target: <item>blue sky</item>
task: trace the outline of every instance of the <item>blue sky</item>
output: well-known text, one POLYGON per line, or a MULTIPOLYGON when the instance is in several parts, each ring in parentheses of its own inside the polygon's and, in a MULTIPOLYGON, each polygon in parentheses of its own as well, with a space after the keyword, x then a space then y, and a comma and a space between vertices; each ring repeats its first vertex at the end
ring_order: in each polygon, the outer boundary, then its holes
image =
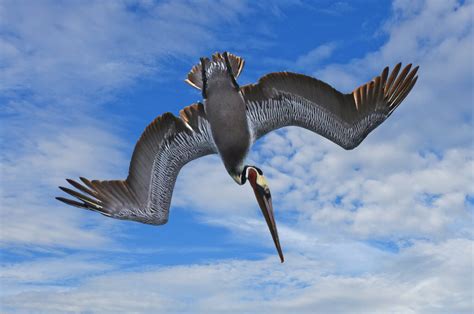
POLYGON ((1 198, 0 203, 0 308, 2 312, 206 312, 352 312, 457 313, 473 311, 473 302, 473 121, 473 1, 260 1, 123 1, 0 1, 1 198), (65 206, 54 200, 65 178, 87 177, 101 179, 125 178, 135 142, 147 124, 166 110, 177 114, 181 108, 201 99, 199 92, 184 83, 185 75, 200 58, 224 49, 247 59, 239 84, 249 84, 268 72, 288 70, 315 76, 346 92, 378 75, 383 68, 401 62, 421 65, 418 83, 399 109, 355 150, 346 151, 316 134, 297 128, 287 128, 266 136, 252 149, 248 162, 263 168, 272 190, 276 218, 286 262, 280 264, 263 218, 249 186, 237 186, 214 155, 189 163, 181 172, 174 191, 169 223, 159 227, 109 219, 100 215, 65 206))

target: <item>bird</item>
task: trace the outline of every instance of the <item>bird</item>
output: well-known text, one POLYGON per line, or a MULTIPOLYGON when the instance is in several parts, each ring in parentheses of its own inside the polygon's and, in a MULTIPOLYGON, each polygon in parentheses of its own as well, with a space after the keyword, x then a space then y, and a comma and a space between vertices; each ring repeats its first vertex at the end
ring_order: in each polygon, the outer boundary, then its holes
POLYGON ((417 72, 419 67, 409 64, 401 70, 400 62, 390 72, 388 67, 370 81, 359 86, 349 93, 342 93, 321 80, 301 74, 289 72, 275 72, 264 75, 256 83, 240 86, 237 81, 245 62, 243 58, 228 52, 216 52, 210 57, 201 57, 199 63, 192 67, 185 82, 202 92, 202 101, 189 105, 181 110, 178 117, 169 112, 160 115, 147 126, 137 142, 132 155, 127 178, 123 180, 91 180, 81 177, 77 180, 65 179, 74 189, 62 186, 58 187, 76 199, 60 197, 56 199, 70 205, 96 212, 109 217, 155 225, 162 225, 168 222, 171 198, 178 173, 183 166, 195 159, 212 154, 219 155, 228 174, 240 186, 249 181, 270 232, 281 262, 284 258, 275 221, 270 189, 262 170, 256 166, 246 164, 246 158, 253 144, 269 132, 288 126, 297 126, 313 131, 347 150, 355 149, 368 134, 388 118, 411 91, 418 78, 417 72))

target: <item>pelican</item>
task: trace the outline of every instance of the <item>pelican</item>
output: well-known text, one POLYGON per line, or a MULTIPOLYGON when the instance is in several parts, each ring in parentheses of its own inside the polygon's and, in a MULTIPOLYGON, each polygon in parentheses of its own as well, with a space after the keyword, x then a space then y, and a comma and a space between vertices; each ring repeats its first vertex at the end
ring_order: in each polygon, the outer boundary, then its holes
POLYGON ((219 154, 227 172, 237 184, 242 185, 249 181, 269 229, 281 262, 284 260, 274 216, 270 190, 261 168, 244 163, 249 150, 256 141, 269 132, 287 126, 299 126, 319 134, 347 150, 357 147, 368 134, 389 117, 405 98, 416 83, 418 66, 413 68, 410 63, 400 73, 401 63, 397 64, 389 75, 388 66, 371 81, 356 88, 351 93, 343 94, 324 82, 305 75, 288 72, 274 72, 261 77, 257 83, 240 87, 236 81, 243 69, 244 59, 230 53, 214 53, 211 59, 202 57, 199 63, 192 68, 185 81, 192 86, 202 91, 203 102, 195 103, 181 110, 178 117, 168 112, 159 116, 147 126, 136 144, 131 159, 128 176, 125 180, 89 180, 80 176, 80 183, 71 179, 66 179, 75 190, 65 187, 59 188, 78 200, 73 200, 61 197, 56 198, 67 204, 97 212, 109 217, 162 226, 168 221, 170 204, 173 190, 180 169, 190 161, 209 154, 219 154))

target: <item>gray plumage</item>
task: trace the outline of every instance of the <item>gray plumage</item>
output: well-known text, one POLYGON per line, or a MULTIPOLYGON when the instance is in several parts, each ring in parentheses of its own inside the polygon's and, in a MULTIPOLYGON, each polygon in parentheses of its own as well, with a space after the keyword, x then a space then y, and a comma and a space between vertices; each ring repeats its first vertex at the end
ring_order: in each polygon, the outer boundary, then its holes
POLYGON ((205 155, 219 153, 228 172, 238 184, 243 184, 244 161, 251 146, 255 141, 269 132, 285 126, 299 126, 317 133, 346 149, 353 149, 374 129, 389 117, 416 84, 418 67, 412 69, 410 64, 399 74, 400 64, 395 67, 390 76, 387 68, 370 82, 359 87, 349 94, 342 94, 324 82, 304 75, 286 72, 272 73, 263 77, 255 84, 239 87, 235 81, 243 69, 244 60, 236 55, 215 53, 212 60, 205 58, 191 70, 186 81, 194 87, 203 90, 204 104, 195 104, 182 109, 179 119, 170 113, 166 113, 154 120, 145 130, 136 145, 132 157, 127 180, 100 181, 81 178, 82 184, 70 179, 66 180, 80 192, 61 186, 62 190, 79 200, 75 201, 61 197, 56 198, 70 205, 92 210, 113 218, 133 220, 145 223, 159 225, 167 222, 172 193, 178 173, 186 163, 205 155))
POLYGON ((187 163, 197 158, 218 152, 212 139, 209 123, 206 118, 203 105, 199 103, 184 108, 180 113, 181 120, 170 113, 166 113, 154 120, 145 130, 138 141, 133 153, 128 176, 126 180, 101 181, 97 180, 90 181, 81 177, 82 184, 70 179, 67 181, 88 196, 63 187, 61 189, 80 200, 82 203, 59 197, 58 199, 70 205, 92 210, 113 218, 133 220, 149 224, 161 225, 168 221, 169 209, 172 193, 177 176, 181 168, 187 163))
POLYGON ((205 102, 205 109, 207 118, 210 124, 214 141, 225 166, 230 175, 237 181, 240 176, 243 169, 243 162, 250 148, 251 140, 246 110, 245 102, 235 82, 231 80, 224 59, 221 55, 215 55, 212 65, 207 69, 206 76, 212 78, 208 83, 205 102))
POLYGON ((372 81, 357 88, 352 93, 343 94, 321 81, 304 75, 286 72, 272 73, 261 78, 257 84, 243 86, 242 91, 247 104, 247 114, 255 140, 272 131, 285 126, 298 126, 308 129, 321 135, 346 149, 354 149, 375 128, 383 122, 394 111, 407 95, 416 82, 418 66, 410 72, 411 64, 404 68, 401 74, 397 77, 401 64, 398 63, 387 82, 388 67, 385 68, 380 76, 375 77, 372 81))

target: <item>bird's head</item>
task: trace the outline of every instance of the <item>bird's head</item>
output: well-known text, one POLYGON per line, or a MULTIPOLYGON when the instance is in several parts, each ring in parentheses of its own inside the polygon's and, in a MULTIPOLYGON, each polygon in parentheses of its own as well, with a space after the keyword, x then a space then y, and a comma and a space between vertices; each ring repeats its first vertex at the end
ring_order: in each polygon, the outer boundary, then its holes
POLYGON ((265 178, 262 171, 258 168, 254 166, 245 166, 242 172, 241 177, 241 184, 244 184, 248 181, 252 187, 256 197, 257 201, 265 219, 270 231, 277 250, 282 263, 284 262, 284 258, 280 244, 276 225, 274 217, 271 195, 269 187, 265 178))

